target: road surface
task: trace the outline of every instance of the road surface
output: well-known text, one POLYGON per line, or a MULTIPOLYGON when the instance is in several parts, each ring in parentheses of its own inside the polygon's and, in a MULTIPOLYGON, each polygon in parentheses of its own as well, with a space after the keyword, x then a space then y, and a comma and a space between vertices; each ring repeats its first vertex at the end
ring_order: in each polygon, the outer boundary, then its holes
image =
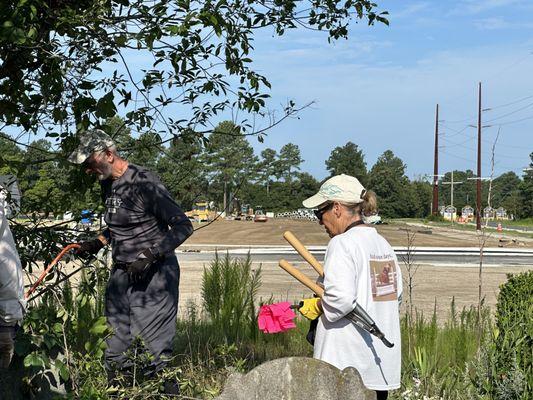
MULTIPOLYGON (((178 258, 181 261, 204 263, 209 263, 215 256, 216 251, 220 255, 229 254, 234 257, 245 257, 249 252, 254 262, 276 262, 282 259, 293 262, 302 261, 302 259, 291 246, 228 246, 196 245, 177 252, 178 258)), ((471 247, 460 248, 456 247, 417 247, 411 251, 412 259, 414 263, 429 265, 470 266, 479 264, 479 249, 471 247)), ((519 249, 485 248, 483 256, 483 265, 533 266, 533 248, 519 249)), ((319 262, 323 262, 326 246, 309 246, 308 248, 319 262)), ((399 246, 394 247, 400 263, 404 261, 410 251, 406 248, 399 246)))

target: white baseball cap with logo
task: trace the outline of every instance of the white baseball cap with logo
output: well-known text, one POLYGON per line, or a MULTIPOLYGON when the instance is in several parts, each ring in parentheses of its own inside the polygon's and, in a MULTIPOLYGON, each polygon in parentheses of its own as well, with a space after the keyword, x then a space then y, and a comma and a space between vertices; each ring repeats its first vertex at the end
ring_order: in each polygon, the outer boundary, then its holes
POLYGON ((318 193, 303 201, 303 206, 307 208, 316 208, 327 202, 336 201, 347 204, 357 204, 363 202, 363 198, 366 190, 357 178, 344 174, 334 176, 323 183, 319 189, 318 193))

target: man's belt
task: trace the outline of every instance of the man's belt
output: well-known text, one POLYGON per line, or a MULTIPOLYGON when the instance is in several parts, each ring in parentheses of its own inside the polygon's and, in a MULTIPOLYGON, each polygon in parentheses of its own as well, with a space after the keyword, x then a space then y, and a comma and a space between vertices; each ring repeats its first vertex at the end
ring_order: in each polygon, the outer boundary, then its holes
MULTIPOLYGON (((116 269, 120 269, 126 271, 128 270, 129 266, 131 263, 122 262, 118 261, 113 261, 113 264, 116 269)), ((154 262, 154 264, 156 264, 162 261, 163 261, 170 256, 172 255, 170 254, 165 254, 163 258, 154 262)))
POLYGON ((113 264, 116 269, 120 269, 126 271, 127 271, 128 267, 129 267, 129 263, 121 262, 114 262, 113 264))

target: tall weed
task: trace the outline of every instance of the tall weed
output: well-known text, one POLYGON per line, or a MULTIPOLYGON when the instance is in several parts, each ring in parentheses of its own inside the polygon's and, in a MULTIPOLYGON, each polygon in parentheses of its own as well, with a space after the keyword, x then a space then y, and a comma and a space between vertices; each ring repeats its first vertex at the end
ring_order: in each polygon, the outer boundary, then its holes
MULTIPOLYGON (((442 327, 437 324, 436 306, 430 318, 426 318, 421 312, 415 311, 415 318, 410 326, 408 316, 403 317, 401 322, 402 332, 402 391, 393 393, 392 399, 456 399, 465 398, 466 388, 470 383, 465 381, 465 374, 466 362, 476 357, 478 349, 478 312, 476 307, 466 308, 457 313, 454 300, 452 300, 449 317, 442 327)), ((481 322, 483 332, 490 330, 491 325, 489 309, 483 309, 481 322)))
POLYGON ((238 342, 244 338, 255 337, 257 332, 256 323, 256 297, 261 284, 261 266, 256 270, 252 270, 252 262, 249 253, 246 259, 230 258, 228 253, 221 259, 217 252, 209 268, 204 268, 204 272, 202 284, 202 293, 205 310, 211 319, 217 332, 229 342, 238 342))

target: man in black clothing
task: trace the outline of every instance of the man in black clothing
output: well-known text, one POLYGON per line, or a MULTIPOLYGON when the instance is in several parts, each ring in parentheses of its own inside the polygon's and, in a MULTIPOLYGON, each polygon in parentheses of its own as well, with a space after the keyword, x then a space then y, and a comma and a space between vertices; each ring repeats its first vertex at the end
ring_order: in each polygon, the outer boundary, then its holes
POLYGON ((118 372, 126 374, 132 363, 126 353, 135 338, 140 337, 153 357, 147 375, 159 372, 165 365, 172 352, 172 345, 176 328, 179 276, 179 267, 174 250, 193 233, 192 224, 156 175, 142 167, 128 163, 118 155, 112 139, 101 130, 92 130, 83 133, 80 138, 80 145, 69 157, 70 162, 82 165, 86 172, 97 176, 100 182, 105 210, 106 229, 93 239, 82 243, 77 252, 80 256, 95 255, 104 245, 111 244, 113 265, 106 290, 106 315, 108 323, 113 330, 113 335, 108 339, 105 360, 110 379, 114 378, 118 372))

